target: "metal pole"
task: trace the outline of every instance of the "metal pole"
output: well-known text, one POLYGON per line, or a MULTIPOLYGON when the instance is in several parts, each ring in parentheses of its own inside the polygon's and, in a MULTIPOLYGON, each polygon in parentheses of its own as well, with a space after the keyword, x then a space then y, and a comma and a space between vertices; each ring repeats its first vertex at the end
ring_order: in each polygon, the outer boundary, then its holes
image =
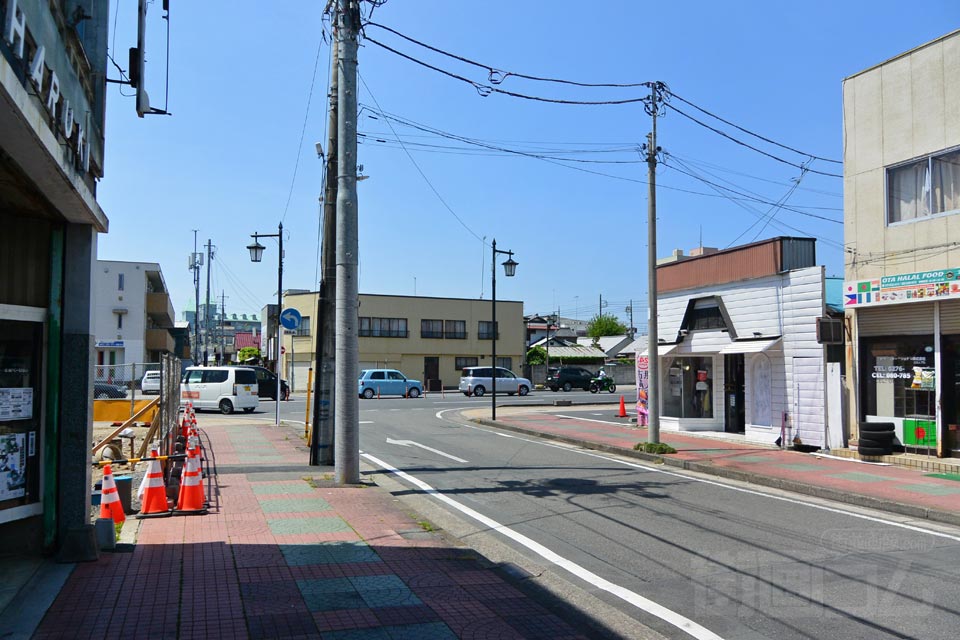
POLYGON ((330 106, 328 120, 328 146, 325 158, 326 181, 323 206, 322 251, 321 279, 318 294, 318 308, 319 328, 315 350, 317 372, 313 411, 313 431, 311 441, 310 465, 334 465, 335 354, 336 290, 337 163, 338 103, 338 42, 335 36, 332 45, 331 57, 330 106))
POLYGON ((283 226, 281 221, 278 226, 279 245, 278 266, 278 288, 277 319, 277 344, 276 348, 277 360, 276 371, 277 379, 276 402, 276 427, 280 426, 281 379, 281 343, 282 329, 280 321, 280 315, 282 311, 283 255, 283 226))
POLYGON ((202 366, 207 366, 208 360, 208 341, 210 332, 209 317, 210 293, 210 272, 212 265, 212 243, 208 237, 207 250, 207 272, 206 295, 206 305, 204 311, 204 333, 203 342, 204 346, 203 353, 203 361, 202 366))
POLYGON ((194 230, 194 251, 192 257, 192 268, 194 273, 195 299, 195 304, 194 341, 191 353, 192 358, 195 365, 200 347, 199 312, 199 299, 200 271, 201 264, 200 255, 197 251, 197 230, 194 230))
POLYGON ((496 396, 497 380, 496 357, 496 344, 497 340, 496 319, 496 258, 497 252, 495 239, 492 240, 492 261, 491 265, 492 285, 492 329, 493 333, 492 340, 492 365, 491 420, 496 421, 496 396))
POLYGON ((648 138, 647 160, 649 189, 648 194, 648 305, 649 311, 648 334, 648 353, 649 369, 648 392, 648 441, 655 444, 660 442, 659 405, 659 388, 660 384, 658 338, 656 257, 657 251, 656 220, 656 176, 657 154, 656 127, 658 106, 657 83, 651 85, 650 112, 652 116, 652 131, 648 138))
POLYGON ((357 166, 357 37, 360 19, 359 7, 356 0, 338 0, 339 73, 338 96, 338 178, 336 248, 337 273, 336 314, 335 469, 335 479, 338 484, 354 484, 359 482, 359 399, 356 383, 358 376, 358 285, 357 281, 358 249, 356 174, 357 166))

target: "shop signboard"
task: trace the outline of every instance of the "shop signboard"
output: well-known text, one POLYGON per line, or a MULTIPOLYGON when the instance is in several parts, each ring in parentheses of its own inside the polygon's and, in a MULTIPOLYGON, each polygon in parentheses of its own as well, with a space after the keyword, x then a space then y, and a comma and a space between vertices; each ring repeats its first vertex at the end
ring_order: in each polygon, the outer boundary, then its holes
POLYGON ((960 268, 947 269, 885 276, 878 278, 844 282, 844 308, 866 307, 927 301, 934 299, 960 299, 960 268))
POLYGON ((637 354, 636 359, 636 372, 637 402, 636 406, 637 414, 637 426, 648 426, 648 404, 649 382, 649 357, 637 354))
POLYGON ((26 433, 0 435, 0 502, 11 499, 24 497, 26 491, 26 449, 25 445, 26 433))

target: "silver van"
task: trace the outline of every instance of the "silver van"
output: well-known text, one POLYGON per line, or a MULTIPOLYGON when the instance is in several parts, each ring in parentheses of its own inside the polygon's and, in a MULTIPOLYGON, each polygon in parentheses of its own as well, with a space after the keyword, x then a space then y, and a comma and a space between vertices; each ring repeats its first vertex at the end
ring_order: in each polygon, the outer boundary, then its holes
POLYGON ((259 405, 257 374, 253 369, 242 367, 189 367, 185 370, 180 387, 180 404, 185 405, 189 400, 195 409, 209 409, 218 410, 224 414, 231 414, 238 408, 247 413, 253 412, 259 405))
MULTIPOLYGON (((483 396, 488 391, 493 391, 493 368, 480 366, 478 367, 467 367, 463 369, 459 384, 459 390, 467 396, 473 395, 479 397, 483 396)), ((531 381, 525 378, 519 377, 507 368, 497 367, 497 392, 512 395, 517 394, 521 396, 527 395, 532 387, 531 381)))

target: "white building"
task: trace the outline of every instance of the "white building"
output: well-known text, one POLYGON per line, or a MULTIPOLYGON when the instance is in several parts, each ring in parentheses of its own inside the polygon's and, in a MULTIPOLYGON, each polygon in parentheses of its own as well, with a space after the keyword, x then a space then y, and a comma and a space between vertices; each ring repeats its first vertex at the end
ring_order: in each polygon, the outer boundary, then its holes
POLYGON ((777 238, 657 266, 660 382, 659 395, 662 430, 743 433, 748 441, 773 443, 783 434, 788 442, 823 448, 827 442, 825 389, 826 349, 817 342, 817 319, 825 315, 824 269, 815 265, 815 240, 803 238, 777 238))
POLYGON ((98 260, 94 275, 94 302, 95 365, 113 365, 150 362, 158 362, 161 352, 175 352, 175 342, 169 330, 174 327, 175 315, 159 263, 133 262, 98 260))

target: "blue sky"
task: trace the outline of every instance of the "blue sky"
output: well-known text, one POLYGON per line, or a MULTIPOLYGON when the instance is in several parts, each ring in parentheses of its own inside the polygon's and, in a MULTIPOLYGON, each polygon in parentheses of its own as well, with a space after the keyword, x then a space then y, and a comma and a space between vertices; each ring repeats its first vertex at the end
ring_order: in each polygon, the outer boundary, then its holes
MULTIPOLYGON (((637 326, 646 318, 647 168, 636 151, 651 127, 641 104, 614 106, 557 105, 494 94, 482 98, 475 89, 366 42, 360 47, 361 103, 359 160, 369 178, 359 184, 361 293, 490 298, 490 240, 521 263, 514 278, 497 277, 498 299, 523 300, 527 314, 551 312, 586 319, 597 313, 600 295, 618 317, 632 298, 637 326), (488 145, 477 147, 372 115, 377 111, 488 145), (553 162, 488 149, 492 147, 576 160, 553 162)), ((146 84, 154 107, 167 107, 173 116, 136 117, 133 99, 114 84, 108 90, 105 171, 97 196, 110 221, 110 233, 100 237, 99 258, 160 262, 178 315, 193 302, 193 284, 187 261, 197 228, 200 245, 210 238, 218 250, 211 277, 213 294, 225 293, 227 313, 255 313, 276 296, 276 245, 270 240, 263 264, 252 264, 245 248, 252 232, 275 233, 281 219, 286 230, 284 288, 316 289, 322 167, 314 143, 326 140, 326 96, 330 64, 320 0, 171 2, 168 99, 164 25, 159 2, 149 5, 146 84)), ((374 12, 372 20, 430 45, 505 71, 593 83, 665 82, 673 93, 754 133, 825 159, 842 159, 842 79, 959 27, 960 5, 955 0, 812 2, 604 2, 483 0, 389 0, 374 12)), ((657 125, 666 163, 658 168, 658 254, 703 245, 721 247, 779 235, 814 235, 828 275, 842 275, 842 179, 810 173, 744 148, 669 110, 657 125), (771 203, 781 201, 805 213, 722 197, 703 179, 771 203)), ((635 98, 647 90, 570 87, 510 77, 499 88, 536 96, 586 101, 635 98)), ((484 84, 486 72, 430 52, 377 27, 368 27, 366 35, 416 58, 484 84)), ((136 34, 134 0, 118 0, 112 4, 111 51, 122 67, 136 34)), ((797 166, 809 158, 747 137, 674 98, 670 104, 797 166)), ((842 174, 842 166, 817 159, 808 169, 842 174)))

